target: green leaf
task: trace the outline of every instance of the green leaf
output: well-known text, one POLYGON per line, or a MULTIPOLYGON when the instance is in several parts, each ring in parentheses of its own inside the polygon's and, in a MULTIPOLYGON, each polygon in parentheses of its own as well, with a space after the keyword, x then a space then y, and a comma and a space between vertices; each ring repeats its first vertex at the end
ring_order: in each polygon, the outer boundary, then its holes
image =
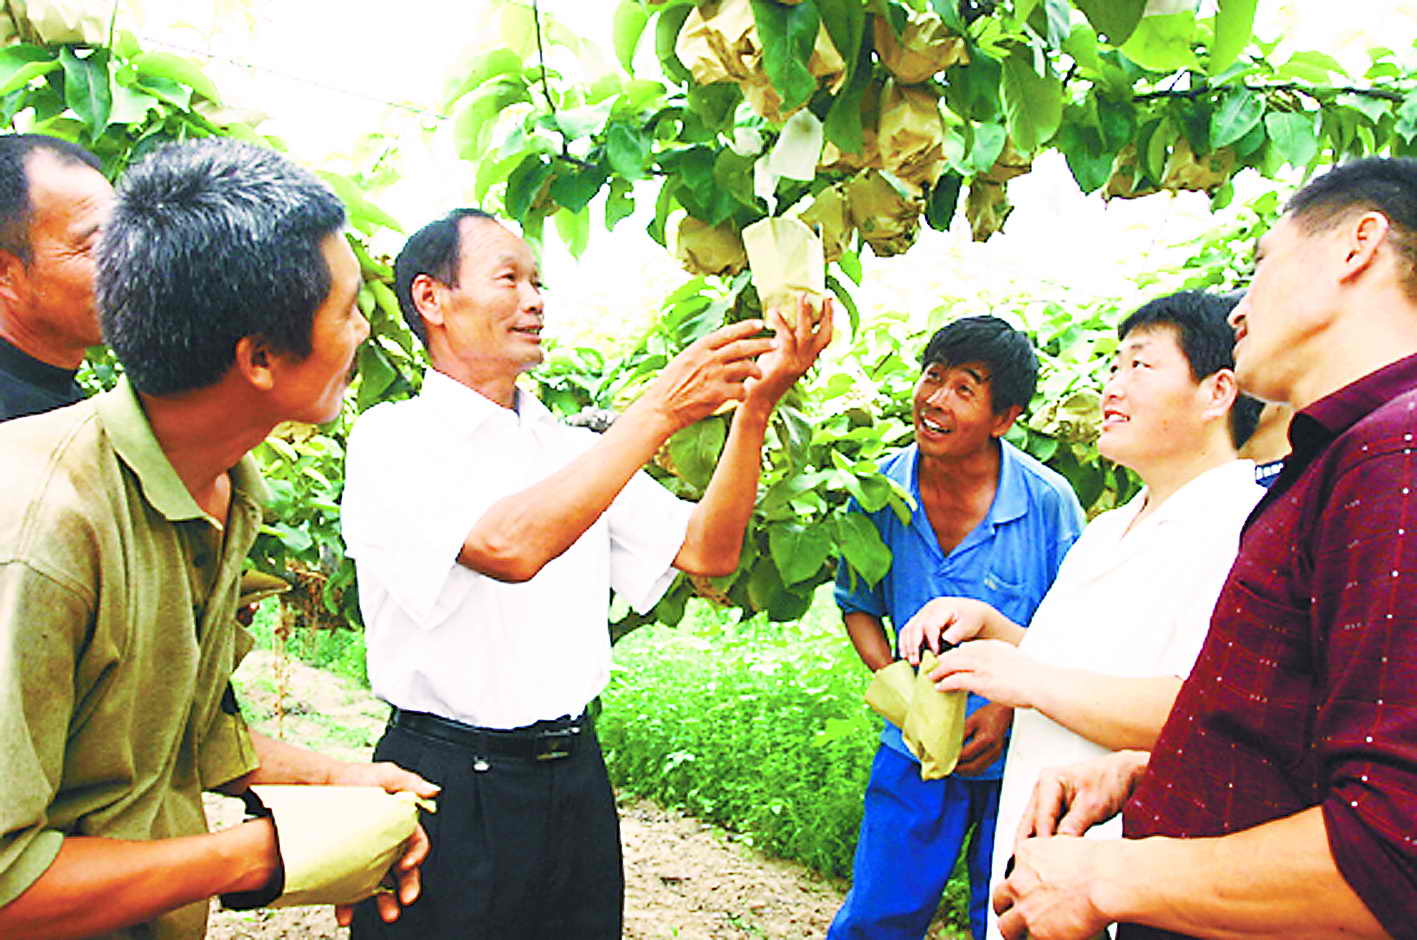
POLYGON ((622 178, 617 177, 610 180, 610 186, 605 203, 604 225, 608 229, 613 229, 618 222, 634 213, 635 206, 630 183, 622 178))
POLYGON ((847 65, 848 71, 846 78, 849 83, 858 65, 865 30, 866 16, 865 9, 860 0, 816 0, 822 22, 832 43, 847 65))
POLYGON ((1276 77, 1297 79, 1317 84, 1329 81, 1332 75, 1344 75, 1343 66, 1330 55, 1315 51, 1302 51, 1292 55, 1289 60, 1276 70, 1276 77))
POLYGON ((1110 176, 1115 155, 1101 147, 1096 129, 1065 121, 1054 142, 1055 147, 1062 152, 1080 190, 1085 193, 1091 193, 1105 185, 1110 176))
POLYGON ((553 171, 551 166, 541 154, 531 154, 524 158, 508 178, 504 200, 504 207, 510 216, 520 222, 525 221, 532 206, 553 171))
POLYGON ((153 76, 177 82, 188 87, 214 103, 220 103, 220 97, 215 86, 194 62, 171 53, 144 53, 132 59, 132 64, 144 75, 153 76))
POLYGON ((1395 127, 1396 132, 1400 134, 1406 143, 1411 144, 1417 133, 1417 90, 1406 96, 1397 113, 1397 121, 1395 127))
POLYGON ((356 407, 361 412, 379 401, 398 376, 398 372, 389 362, 383 351, 375 344, 371 342, 361 346, 358 358, 358 367, 360 378, 356 407))
POLYGON ((890 550, 884 543, 874 525, 865 515, 858 513, 848 513, 835 519, 836 538, 843 557, 872 587, 889 571, 892 557, 890 550))
POLYGON ((836 262, 839 268, 858 286, 862 283, 863 268, 860 256, 857 252, 848 250, 843 252, 836 262))
POLYGON ((473 60, 466 74, 459 79, 450 87, 445 99, 444 110, 448 110, 461 97, 494 77, 514 73, 520 74, 523 67, 523 58, 511 49, 499 48, 478 57, 473 60))
POLYGON ((645 164, 651 151, 651 140, 645 132, 620 122, 610 124, 605 136, 606 155, 613 171, 628 180, 632 181, 644 178, 646 174, 645 164))
POLYGON ((846 83, 835 96, 824 120, 824 136, 844 153, 858 154, 864 149, 864 141, 861 111, 862 100, 871 78, 871 52, 869 43, 864 42, 846 83))
POLYGON ((1146 16, 1119 50, 1130 60, 1145 69, 1162 72, 1170 72, 1182 69, 1198 69, 1198 64, 1192 45, 1196 33, 1195 14, 1189 10, 1180 13, 1146 16))
POLYGON ((1274 146, 1287 162, 1297 168, 1305 168, 1318 153, 1319 142, 1312 118, 1302 113, 1274 113, 1265 116, 1264 121, 1267 134, 1274 146))
POLYGON ((326 182, 340 199, 344 202, 349 214, 350 222, 357 228, 370 235, 376 227, 385 227, 400 233, 404 230, 395 219, 368 199, 361 188, 348 178, 336 173, 318 170, 316 175, 326 182))
POLYGON ((710 418, 696 423, 676 433, 669 441, 669 452, 680 477, 701 490, 707 486, 711 477, 726 438, 726 428, 723 418, 710 418))
POLYGON ((963 179, 957 174, 947 172, 939 178, 930 192, 926 207, 925 218, 930 227, 938 231, 948 231, 955 212, 963 179))
POLYGON ((649 12, 636 0, 621 0, 614 13, 612 20, 613 43, 617 58, 626 73, 633 73, 633 60, 640 38, 649 20, 649 12))
POLYGON ((1237 59, 1251 39, 1258 0, 1219 0, 1219 6, 1215 21, 1215 38, 1211 50, 1208 73, 1216 76, 1237 59))
POLYGON ((1343 96, 1342 103, 1360 112, 1375 125, 1390 113, 1393 104, 1386 99, 1355 94, 1343 96))
POLYGON ((1060 126, 1062 114, 1062 84, 1044 65, 1048 73, 1040 76, 1034 69, 1031 54, 1025 47, 1016 50, 1004 61, 1001 88, 1003 105, 1009 132, 1017 149, 1024 153, 1033 153, 1052 138, 1060 126))
POLYGON ((608 169, 599 165, 594 165, 587 167, 567 167, 553 180, 550 189, 550 194, 557 204, 573 213, 578 213, 591 201, 609 176, 608 169))
POLYGON ((831 275, 826 275, 825 284, 841 302, 847 310, 851 332, 855 334, 859 332, 861 316, 857 305, 847 289, 838 279, 831 275))
POLYGON ((972 129, 972 143, 969 150, 967 167, 972 174, 984 173, 992 168, 1001 154, 1008 137, 1008 132, 1004 125, 990 122, 976 124, 972 129))
POLYGON ((1252 131, 1260 122, 1264 114, 1264 100, 1257 92, 1241 88, 1227 94, 1211 118, 1210 127, 1210 142, 1213 149, 1233 144, 1252 131))
POLYGON ((1074 0, 1074 5, 1083 12, 1092 26, 1098 33, 1105 34, 1112 45, 1119 46, 1127 41, 1139 24, 1147 4, 1147 0, 1074 0))
POLYGON ((61 50, 60 59, 65 75, 64 89, 66 106, 87 126, 89 140, 97 140, 108 126, 112 105, 112 94, 107 52, 100 49, 84 59, 77 58, 70 46, 61 50))
POLYGON ((683 83, 692 82, 692 75, 677 56, 676 47, 677 38, 684 23, 695 7, 688 5, 667 9, 661 12, 656 23, 656 52, 666 76, 673 81, 683 83))
POLYGON ((807 67, 821 24, 820 14, 815 0, 804 0, 794 5, 784 5, 771 0, 750 0, 763 52, 763 68, 782 99, 782 112, 787 112, 804 104, 816 89, 816 80, 807 67))
POLYGON ((818 573, 826 562, 832 546, 831 538, 823 527, 815 525, 782 524, 770 527, 768 531, 770 553, 784 585, 790 586, 805 580, 818 573))
POLYGON ((112 86, 112 106, 109 118, 110 124, 139 124, 145 121, 150 111, 158 107, 159 101, 154 95, 115 82, 112 86))
POLYGON ((736 200, 746 207, 755 209, 759 208, 759 202, 753 191, 753 172, 754 158, 741 156, 729 148, 725 148, 720 152, 713 165, 713 179, 723 191, 730 193, 736 200))
POLYGON ((134 87, 151 93, 160 100, 168 103, 184 111, 190 108, 194 92, 189 86, 157 75, 147 75, 139 73, 134 79, 134 87))
POLYGON ((554 214, 553 219, 559 236, 573 258, 579 258, 584 252, 589 242, 589 213, 583 208, 577 212, 563 207, 554 214))
POLYGON ((46 61, 32 61, 18 65, 0 85, 0 95, 6 95, 24 87, 35 78, 46 75, 63 67, 57 59, 46 61))

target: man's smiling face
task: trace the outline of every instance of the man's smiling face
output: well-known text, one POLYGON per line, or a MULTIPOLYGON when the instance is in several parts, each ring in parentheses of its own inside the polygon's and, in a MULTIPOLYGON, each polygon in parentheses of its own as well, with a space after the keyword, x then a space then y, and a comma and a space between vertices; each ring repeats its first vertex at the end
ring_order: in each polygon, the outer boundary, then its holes
POLYGON ((994 414, 989 369, 979 361, 950 366, 935 361, 926 365, 916 386, 913 401, 913 411, 916 442, 922 456, 933 459, 951 459, 972 456, 1008 429, 1013 417, 1009 412, 994 414))

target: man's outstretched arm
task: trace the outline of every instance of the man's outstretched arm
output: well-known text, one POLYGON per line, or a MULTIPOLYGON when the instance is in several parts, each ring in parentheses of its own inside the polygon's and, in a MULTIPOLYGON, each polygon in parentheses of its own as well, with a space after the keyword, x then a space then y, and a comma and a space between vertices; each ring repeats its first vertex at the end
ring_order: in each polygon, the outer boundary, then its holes
POLYGON ((738 565, 743 535, 755 505, 761 466, 761 451, 773 409, 784 394, 807 371, 830 342, 832 334, 831 301, 825 301, 819 327, 815 329, 810 307, 805 299, 799 302, 795 323, 789 324, 781 311, 772 313, 776 347, 761 359, 762 377, 749 383, 744 400, 737 409, 722 454, 703 497, 691 517, 682 548, 674 560, 675 567, 692 574, 717 576, 731 574, 738 565))
POLYGON ((0 937, 61 938, 93 936, 150 920, 166 912, 219 894, 259 890, 273 879, 277 864, 274 829, 269 819, 246 822, 221 832, 149 841, 131 841, 92 837, 66 837, 55 860, 27 890, 0 910, 0 937))
POLYGON ((669 363, 644 393, 585 453, 548 477, 493 504, 479 519, 464 541, 458 563, 499 580, 521 583, 535 576, 544 565, 567 550, 598 519, 624 487, 673 433, 711 414, 722 402, 742 399, 746 394, 745 382, 761 375, 755 359, 773 348, 772 340, 753 337, 762 327, 761 321, 745 321, 722 328, 695 342, 669 363))
POLYGON ((1322 808, 1313 808, 1223 837, 1189 839, 1089 840, 1066 836, 1023 840, 1018 846, 1013 874, 993 893, 1001 931, 1008 940, 1025 936, 1042 940, 1092 937, 1110 922, 1137 923, 1196 936, 1230 938, 1283 937, 1287 938, 1386 937, 1387 933, 1338 870, 1331 853, 1322 808))

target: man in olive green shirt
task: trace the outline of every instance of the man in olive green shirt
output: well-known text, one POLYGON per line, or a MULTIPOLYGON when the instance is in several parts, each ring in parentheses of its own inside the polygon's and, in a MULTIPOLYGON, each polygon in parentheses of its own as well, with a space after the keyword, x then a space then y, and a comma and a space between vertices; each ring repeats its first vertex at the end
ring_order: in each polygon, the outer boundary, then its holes
MULTIPOLYGON (((203 789, 238 791, 256 782, 367 784, 431 795, 437 788, 392 765, 347 764, 249 733, 237 711, 228 680, 250 642, 235 621, 243 560, 261 522, 265 490, 247 452, 281 420, 324 422, 336 417, 357 348, 369 330, 354 301, 360 284, 358 265, 342 235, 343 208, 319 181, 272 152, 219 139, 161 149, 129 173, 100 244, 98 290, 105 336, 128 375, 112 392, 0 429, 0 774, 0 936, 200 937, 212 894, 269 892, 281 879, 274 826, 265 818, 207 834, 200 796, 203 789)), ((388 920, 418 895, 417 867, 428 847, 420 831, 399 865, 400 890, 379 898, 388 920)))

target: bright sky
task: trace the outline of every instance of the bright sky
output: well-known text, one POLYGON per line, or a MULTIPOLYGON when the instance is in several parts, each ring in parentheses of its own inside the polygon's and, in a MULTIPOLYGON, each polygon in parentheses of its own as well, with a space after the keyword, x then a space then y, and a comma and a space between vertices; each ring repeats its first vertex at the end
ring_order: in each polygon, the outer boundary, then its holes
MULTIPOLYGON (((376 199, 410 229, 469 199, 474 167, 453 158, 446 134, 418 134, 419 127, 437 128, 444 86, 467 56, 501 44, 491 1, 403 0, 394 4, 369 0, 123 0, 146 47, 171 49, 209 60, 206 70, 233 105, 258 109, 272 116, 263 129, 284 138, 297 158, 313 166, 350 172, 364 166, 387 145, 397 142, 400 180, 376 199)), ((866 259, 867 282, 856 295, 864 310, 899 309, 923 315, 946 297, 962 298, 973 313, 1022 294, 1048 294, 1054 284, 1098 295, 1131 296, 1130 276, 1185 257, 1170 246, 1204 232, 1211 225, 1207 199, 1194 193, 1109 203, 1079 195, 1060 158, 1039 160, 1033 172, 1010 185, 1015 211, 1004 234, 983 245, 972 244, 961 216, 951 233, 925 232, 911 253, 895 259, 866 259)), ((643 222, 631 217, 610 234, 596 232, 587 255, 574 262, 550 236, 542 263, 550 286, 548 330, 572 343, 606 336, 632 337, 685 274, 643 231, 643 222)), ((1260 0, 1260 35, 1282 39, 1287 50, 1314 48, 1356 63, 1367 46, 1382 43, 1412 58, 1417 34, 1417 0, 1260 0)), ((590 41, 608 49, 613 0, 543 0, 542 7, 590 41)))

